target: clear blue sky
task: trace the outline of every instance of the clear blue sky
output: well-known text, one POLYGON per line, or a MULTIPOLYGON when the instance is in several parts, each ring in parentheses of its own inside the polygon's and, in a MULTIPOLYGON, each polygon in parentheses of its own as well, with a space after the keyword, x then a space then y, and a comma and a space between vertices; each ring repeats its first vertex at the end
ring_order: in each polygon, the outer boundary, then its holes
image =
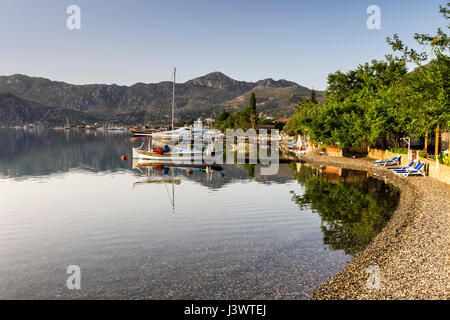
POLYGON ((434 33, 437 27, 445 24, 438 11, 443 0, 300 0, 285 1, 281 0, 165 0, 159 1, 139 0, 0 0, 0 75, 20 73, 78 84, 100 83, 128 85, 138 82, 156 82, 170 80, 172 68, 177 66, 179 83, 215 71, 220 71, 237 80, 254 81, 269 77, 294 81, 304 86, 325 89, 327 75, 339 69, 344 71, 375 58, 380 59, 390 51, 384 37, 397 33, 411 45, 414 32, 434 33), (381 7, 381 30, 367 30, 366 25, 366 8, 373 3, 381 7), (67 30, 66 25, 66 9, 71 3, 81 7, 81 30, 67 30))

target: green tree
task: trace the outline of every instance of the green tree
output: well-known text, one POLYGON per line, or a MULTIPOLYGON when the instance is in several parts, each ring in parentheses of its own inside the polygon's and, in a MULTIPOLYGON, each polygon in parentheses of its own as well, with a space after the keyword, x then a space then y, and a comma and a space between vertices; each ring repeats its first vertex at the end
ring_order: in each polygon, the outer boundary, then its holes
POLYGON ((218 129, 224 132, 226 129, 235 127, 234 126, 234 121, 233 117, 230 113, 225 110, 223 110, 219 115, 217 119, 216 118, 215 127, 218 129))
POLYGON ((314 89, 312 89, 311 91, 310 100, 309 98, 310 102, 311 102, 315 104, 319 103, 318 102, 316 97, 316 93, 314 89))
MULTIPOLYGON (((418 42, 419 45, 429 47, 430 55, 425 51, 419 52, 406 46, 399 38, 396 33, 392 38, 388 37, 387 40, 394 52, 400 52, 404 61, 413 63, 418 67, 408 77, 408 84, 412 92, 409 93, 414 96, 416 103, 415 115, 411 127, 418 136, 422 136, 427 132, 432 131, 438 124, 450 127, 449 83, 450 75, 450 59, 448 55, 450 44, 450 37, 439 27, 435 35, 415 33, 414 39, 418 42), (425 63, 431 58, 431 62, 425 63)), ((447 21, 450 17, 450 2, 444 6, 440 5, 440 12, 447 21)), ((448 30, 450 25, 447 25, 448 30)))
POLYGON ((256 128, 257 119, 256 102, 256 98, 255 93, 252 92, 250 96, 249 105, 249 116, 252 128, 256 128))

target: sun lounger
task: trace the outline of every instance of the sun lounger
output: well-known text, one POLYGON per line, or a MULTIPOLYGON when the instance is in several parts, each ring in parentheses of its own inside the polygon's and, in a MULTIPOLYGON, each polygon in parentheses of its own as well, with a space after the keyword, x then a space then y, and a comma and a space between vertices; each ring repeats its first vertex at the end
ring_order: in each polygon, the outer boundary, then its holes
POLYGON ((411 163, 406 166, 399 167, 387 168, 385 169, 392 170, 405 170, 410 168, 414 168, 413 167, 417 160, 413 160, 411 163))
POLYGON ((379 166, 395 165, 399 165, 400 163, 400 156, 398 155, 390 159, 376 161, 375 160, 374 165, 379 166))
POLYGON ((425 163, 424 162, 420 162, 413 168, 405 169, 393 170, 393 172, 403 178, 405 178, 409 176, 410 175, 420 175, 425 176, 425 173, 422 171, 420 170, 424 167, 425 163))

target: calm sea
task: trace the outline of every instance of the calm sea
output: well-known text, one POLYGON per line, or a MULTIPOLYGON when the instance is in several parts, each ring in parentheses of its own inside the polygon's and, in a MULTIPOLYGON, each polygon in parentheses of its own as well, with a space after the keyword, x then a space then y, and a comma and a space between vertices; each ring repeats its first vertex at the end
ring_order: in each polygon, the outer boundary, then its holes
POLYGON ((281 163, 277 175, 261 176, 259 165, 227 165, 211 168, 202 167, 192 168, 155 165, 138 165, 131 160, 122 162, 121 155, 131 156, 131 148, 139 146, 142 142, 128 134, 75 131, 0 129, 0 299, 70 299, 74 298, 109 299, 304 299, 309 297, 320 284, 334 275, 381 230, 397 205, 398 189, 362 172, 326 167, 316 168, 298 163, 281 163), (80 270, 80 290, 67 288, 68 266, 78 266, 80 270))

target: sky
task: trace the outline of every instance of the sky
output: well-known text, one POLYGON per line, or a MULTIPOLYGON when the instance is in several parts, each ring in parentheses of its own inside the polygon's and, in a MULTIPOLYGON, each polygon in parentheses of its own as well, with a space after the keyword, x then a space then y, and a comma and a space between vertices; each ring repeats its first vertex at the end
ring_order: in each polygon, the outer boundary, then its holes
POLYGON ((173 68, 177 66, 177 82, 183 82, 218 70, 237 80, 254 81, 266 78, 286 79, 307 87, 322 90, 326 88, 327 75, 338 70, 346 71, 373 59, 381 59, 391 51, 384 38, 397 33, 410 46, 415 47, 414 32, 435 34, 437 28, 446 24, 439 12, 439 5, 446 2, 441 0, 214 0, 50 0, 0 0, 0 75, 23 74, 76 84, 98 83, 128 85, 138 82, 150 83, 170 80, 173 68), (67 29, 66 22, 70 15, 65 12, 70 5, 78 5, 81 11, 81 30, 67 29), (366 23, 370 15, 366 11, 370 5, 378 5, 381 11, 381 30, 368 30, 366 23))

